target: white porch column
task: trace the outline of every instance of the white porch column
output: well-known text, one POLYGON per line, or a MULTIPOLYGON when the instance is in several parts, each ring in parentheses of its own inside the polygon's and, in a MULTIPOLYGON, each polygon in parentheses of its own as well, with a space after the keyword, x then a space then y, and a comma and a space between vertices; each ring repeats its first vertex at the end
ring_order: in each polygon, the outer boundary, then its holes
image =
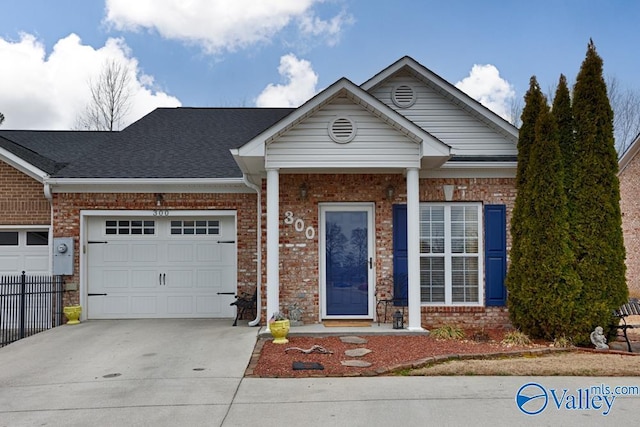
POLYGON ((279 207, 279 171, 276 169, 267 169, 267 190, 266 194, 267 204, 267 218, 266 222, 267 246, 266 269, 267 267, 266 282, 266 289, 267 297, 266 302, 267 330, 269 330, 269 325, 268 321, 275 311, 279 311, 279 207))
POLYGON ((419 170, 416 168, 408 168, 406 175, 407 199, 407 219, 408 271, 408 330, 417 331, 422 330, 421 323, 420 283, 419 232, 419 170))

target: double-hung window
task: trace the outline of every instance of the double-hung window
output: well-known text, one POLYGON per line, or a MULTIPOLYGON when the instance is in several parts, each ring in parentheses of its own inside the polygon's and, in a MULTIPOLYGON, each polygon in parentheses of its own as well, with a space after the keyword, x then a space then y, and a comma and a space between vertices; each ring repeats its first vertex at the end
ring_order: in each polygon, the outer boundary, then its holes
POLYGON ((480 248, 482 248, 481 203, 421 203, 420 208, 420 269, 421 303, 433 305, 477 305, 481 303, 482 293, 482 260, 480 248))

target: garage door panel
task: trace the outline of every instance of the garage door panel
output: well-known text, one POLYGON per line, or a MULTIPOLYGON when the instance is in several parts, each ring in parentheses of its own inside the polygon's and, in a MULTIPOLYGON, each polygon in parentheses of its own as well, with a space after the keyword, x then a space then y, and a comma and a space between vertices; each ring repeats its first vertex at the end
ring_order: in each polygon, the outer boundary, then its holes
POLYGON ((196 272, 197 280, 195 286, 201 289, 209 289, 219 291, 223 288, 222 276, 222 272, 217 269, 200 269, 196 272))
POLYGON ((197 244, 197 251, 196 260, 199 262, 222 262, 221 245, 216 243, 217 244, 197 244))
POLYGON ((167 312, 172 315, 180 315, 189 317, 193 314, 194 310, 193 301, 194 298, 191 296, 167 296, 167 312))
POLYGON ((10 272, 13 274, 19 274, 20 267, 22 263, 20 261, 20 257, 16 255, 4 255, 0 257, 0 272, 10 272))
POLYGON ((186 262, 190 262, 194 260, 193 248, 193 244, 172 244, 168 244, 167 251, 168 262, 175 263, 179 262, 181 263, 186 262))
POLYGON ((106 296, 104 297, 97 297, 90 299, 103 306, 102 311, 105 315, 122 315, 126 314, 129 309, 128 304, 128 296, 106 296))
POLYGON ((91 250, 102 251, 102 261, 107 262, 115 263, 119 263, 126 262, 129 258, 129 245, 123 243, 109 242, 108 244, 91 246, 91 250))
POLYGON ((129 288, 129 283, 128 277, 129 275, 129 271, 125 270, 107 270, 103 272, 102 278, 102 288, 108 289, 129 288))
POLYGON ((156 315, 158 312, 158 297, 149 295, 150 296, 144 295, 146 296, 134 296, 130 297, 130 313, 137 317, 141 315, 156 315))
POLYGON ((170 289, 177 288, 193 288, 193 270, 169 270, 167 273, 166 285, 165 286, 170 289))
POLYGON ((131 262, 152 262, 154 263, 158 261, 158 250, 157 245, 153 244, 131 244, 131 262))
POLYGON ((24 257, 24 265, 25 271, 29 272, 38 271, 48 271, 49 258, 48 253, 44 255, 35 255, 31 256, 29 255, 24 257))
POLYGON ((177 215, 173 218, 154 218, 149 226, 153 234, 128 234, 124 232, 110 230, 108 224, 137 224, 140 220, 132 217, 109 218, 93 217, 88 220, 88 241, 108 243, 87 245, 88 251, 87 261, 88 265, 87 284, 88 293, 108 295, 88 297, 88 318, 234 317, 235 311, 229 304, 233 298, 218 293, 235 292, 237 287, 237 258, 235 240, 235 221, 234 216, 181 219, 177 215), (234 243, 218 243, 222 240, 234 243), (190 231, 195 226, 197 233, 190 231))
POLYGON ((211 296, 196 297, 196 309, 197 313, 212 313, 221 314, 221 299, 217 297, 211 296))
POLYGON ((160 285, 160 279, 158 271, 154 269, 155 270, 131 270, 131 288, 141 289, 139 288, 155 289, 160 285))

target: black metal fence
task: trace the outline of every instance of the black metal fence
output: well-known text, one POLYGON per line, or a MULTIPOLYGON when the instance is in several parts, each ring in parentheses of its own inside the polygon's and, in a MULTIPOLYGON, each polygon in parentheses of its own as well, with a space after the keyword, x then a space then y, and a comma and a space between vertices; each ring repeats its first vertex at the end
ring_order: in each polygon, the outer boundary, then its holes
POLYGON ((28 276, 23 271, 21 275, 13 276, 0 276, 0 348, 23 338, 52 328, 62 324, 63 316, 63 297, 64 281, 62 276, 28 276))

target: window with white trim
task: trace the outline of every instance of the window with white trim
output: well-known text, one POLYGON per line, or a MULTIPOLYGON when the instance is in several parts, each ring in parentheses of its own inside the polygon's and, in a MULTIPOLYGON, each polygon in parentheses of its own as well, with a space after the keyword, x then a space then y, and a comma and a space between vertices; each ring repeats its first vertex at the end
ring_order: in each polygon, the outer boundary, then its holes
POLYGON ((220 220, 171 220, 171 235, 220 235, 220 220))
POLYGON ((155 221, 151 220, 105 220, 105 235, 155 235, 155 221))
POLYGON ((452 203, 448 204, 422 203, 420 207, 420 270, 421 302, 426 304, 443 305, 476 305, 481 303, 481 256, 480 252, 482 231, 481 226, 481 203, 452 203))

